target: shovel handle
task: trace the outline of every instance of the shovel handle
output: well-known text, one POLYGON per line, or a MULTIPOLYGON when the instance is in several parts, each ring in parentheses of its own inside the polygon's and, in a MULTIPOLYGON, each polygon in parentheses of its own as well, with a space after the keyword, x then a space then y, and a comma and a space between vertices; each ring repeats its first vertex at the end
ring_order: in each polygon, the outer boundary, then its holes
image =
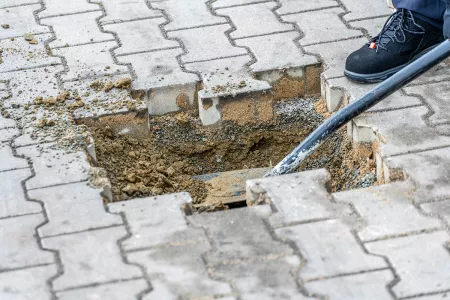
POLYGON ((297 147, 277 165, 263 177, 268 177, 286 174, 295 171, 300 164, 332 134, 352 119, 358 116, 413 80, 450 56, 450 40, 447 39, 432 50, 430 51, 378 85, 359 99, 340 110, 326 121, 314 131, 297 147))

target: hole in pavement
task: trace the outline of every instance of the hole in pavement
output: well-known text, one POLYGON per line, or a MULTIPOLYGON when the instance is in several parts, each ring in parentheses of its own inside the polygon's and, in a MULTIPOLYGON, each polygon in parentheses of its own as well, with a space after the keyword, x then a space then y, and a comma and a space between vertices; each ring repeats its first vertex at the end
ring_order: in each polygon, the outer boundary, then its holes
MULTIPOLYGON (((114 201, 119 201, 142 197, 187 191, 191 194, 196 209, 201 212, 245 206, 245 179, 260 178, 266 171, 268 167, 277 163, 326 119, 326 103, 318 98, 297 98, 277 102, 274 106, 275 118, 270 121, 240 125, 224 120, 220 126, 210 127, 202 126, 198 118, 198 111, 193 109, 160 116, 149 116, 121 115, 82 120, 89 127, 95 141, 98 166, 106 170, 111 181, 114 201)), ((326 168, 332 175, 332 191, 339 191, 370 186, 376 183, 376 166, 371 144, 354 145, 348 140, 345 128, 343 128, 320 147, 299 167, 298 171, 326 168)))

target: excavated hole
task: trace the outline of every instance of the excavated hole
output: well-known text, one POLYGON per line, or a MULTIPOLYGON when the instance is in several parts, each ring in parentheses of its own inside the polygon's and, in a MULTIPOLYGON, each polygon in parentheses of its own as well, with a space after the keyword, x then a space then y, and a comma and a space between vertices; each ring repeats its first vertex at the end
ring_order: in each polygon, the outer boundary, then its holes
MULTIPOLYGON (((96 152, 99 167, 106 169, 113 188, 114 202, 141 197, 188 191, 193 198, 194 206, 200 211, 209 211, 244 206, 245 194, 227 204, 211 194, 227 197, 232 196, 227 188, 226 179, 223 187, 211 185, 193 176, 227 171, 269 167, 277 163, 306 137, 315 128, 323 122, 327 115, 324 101, 316 98, 296 99, 277 103, 275 109, 276 117, 272 122, 239 126, 229 122, 224 122, 218 127, 205 127, 200 124, 197 111, 191 110, 169 115, 138 118, 127 116, 104 117, 98 120, 84 120, 83 123, 89 126, 95 140, 96 152)), ((325 143, 301 165, 298 171, 325 168, 332 174, 332 191, 339 191, 370 186, 376 183, 375 158, 370 144, 354 145, 347 139, 345 127, 325 143)))

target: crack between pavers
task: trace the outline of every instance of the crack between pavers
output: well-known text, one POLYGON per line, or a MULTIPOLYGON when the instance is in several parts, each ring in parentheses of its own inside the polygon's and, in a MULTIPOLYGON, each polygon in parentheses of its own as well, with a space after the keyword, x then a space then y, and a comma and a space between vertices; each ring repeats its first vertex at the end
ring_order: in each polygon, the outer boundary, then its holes
POLYGON ((422 293, 410 296, 398 298, 400 300, 416 299, 420 300, 422 297, 429 296, 442 295, 440 294, 446 295, 444 294, 450 293, 450 289, 445 289, 447 290, 442 290, 434 292, 426 293, 422 293))
POLYGON ((285 33, 288 33, 293 32, 297 33, 298 32, 294 29, 290 29, 288 30, 284 30, 276 31, 268 33, 260 34, 251 35, 247 36, 239 37, 234 38, 235 41, 238 40, 248 39, 256 37, 260 37, 274 35, 285 33))
POLYGON ((87 229, 76 231, 66 232, 57 234, 49 235, 43 235, 42 234, 41 239, 49 239, 57 237, 73 235, 82 233, 99 231, 102 230, 107 229, 120 227, 125 225, 123 223, 121 224, 116 224, 107 226, 93 227, 87 229))
POLYGON ((55 187, 78 183, 88 182, 88 179, 84 179, 82 180, 74 181, 70 181, 62 183, 53 184, 49 185, 41 186, 33 188, 29 188, 26 190, 31 191, 43 189, 55 187))
MULTIPOLYGON (((405 232, 406 233, 394 234, 385 236, 373 239, 365 240, 361 240, 364 244, 368 244, 376 242, 384 241, 401 238, 427 234, 436 232, 443 231, 446 229, 442 227, 435 227, 433 228, 429 228, 420 230, 405 232)), ((430 216, 423 215, 426 217, 430 218, 430 216)))
POLYGON ((379 15, 367 17, 353 19, 349 20, 344 20, 349 23, 361 21, 371 20, 379 18, 386 18, 391 16, 393 14, 381 14, 383 15, 379 15))
POLYGON ((311 12, 315 12, 330 9, 334 8, 338 8, 340 7, 337 3, 336 5, 328 6, 317 8, 305 10, 299 11, 291 12, 280 14, 278 15, 282 17, 291 15, 307 13, 311 12))
POLYGON ((45 64, 36 66, 19 68, 11 70, 4 71, 0 72, 0 74, 14 73, 15 72, 31 70, 39 69, 43 69, 48 67, 63 66, 63 64, 59 63, 51 63, 49 64, 45 64))
MULTIPOLYGON (((40 21, 41 20, 52 18, 56 18, 60 17, 69 16, 85 14, 93 12, 100 12, 103 10, 99 9, 91 9, 93 10, 88 10, 76 12, 60 14, 56 15, 50 15, 42 17, 40 17, 40 21)), ((47 26, 49 25, 44 25, 47 26)))
POLYGON ((70 291, 87 288, 97 287, 103 285, 111 284, 116 283, 120 283, 127 282, 131 281, 142 280, 142 277, 133 277, 126 279, 122 279, 107 281, 100 281, 95 283, 83 285, 76 286, 63 289, 55 290, 56 293, 61 293, 65 292, 70 291))
POLYGON ((97 79, 100 77, 111 77, 119 75, 129 75, 131 74, 127 71, 118 71, 120 72, 115 72, 107 74, 88 75, 84 76, 79 76, 74 78, 62 80, 62 83, 73 82, 81 81, 84 80, 89 79, 93 79, 91 80, 97 79))
MULTIPOLYGON (((99 23, 101 27, 102 26, 114 25, 116 24, 131 23, 137 21, 149 20, 156 19, 162 19, 165 17, 163 16, 147 16, 149 17, 144 17, 136 18, 125 20, 118 19, 109 21, 104 21, 99 23)), ((97 4, 97 2, 94 3, 97 4)))
POLYGON ((344 17, 348 14, 352 12, 350 11, 349 11, 345 5, 342 1, 343 0, 335 0, 338 4, 344 11, 344 12, 338 15, 341 21, 348 29, 362 32, 364 37, 365 37, 369 40, 371 37, 369 33, 365 28, 359 27, 355 27, 348 22, 344 17))
POLYGON ((352 276, 365 274, 382 271, 387 271, 391 269, 388 267, 383 267, 381 268, 376 268, 365 270, 358 271, 345 273, 341 273, 333 275, 327 276, 316 277, 309 279, 305 280, 305 283, 318 282, 333 279, 352 276))
POLYGON ((40 263, 42 264, 37 264, 20 267, 14 268, 0 269, 0 274, 9 272, 13 272, 18 271, 31 269, 43 267, 48 266, 55 265, 55 263, 40 263))
POLYGON ((0 173, 12 172, 13 171, 20 170, 29 169, 29 167, 20 167, 22 168, 18 168, 10 169, 0 170, 0 173))
POLYGON ((382 158, 384 159, 392 157, 397 157, 405 155, 414 154, 416 154, 426 152, 443 149, 450 148, 450 143, 449 145, 445 145, 433 147, 431 147, 424 149, 413 150, 405 152, 400 153, 392 154, 388 156, 383 156, 382 158))
POLYGON ((61 46, 58 46, 52 47, 53 50, 60 49, 76 47, 80 46, 84 46, 93 44, 97 44, 111 42, 116 41, 114 38, 112 39, 108 39, 97 41, 92 41, 83 43, 69 44, 61 46))
MULTIPOLYGON (((217 11, 218 10, 230 8, 237 7, 248 6, 260 4, 265 3, 269 3, 274 1, 272 0, 262 0, 260 1, 248 3, 243 3, 232 5, 225 6, 213 8, 213 9, 217 11)), ((217 0, 213 0, 215 1, 217 0)), ((212 2, 211 3, 212 5, 212 2)))
MULTIPOLYGON (((7 40, 23 38, 25 36, 21 35, 17 35, 19 36, 14 36, 10 37, 0 38, 0 41, 7 40)), ((43 32, 33 33, 33 36, 45 35, 46 34, 51 34, 51 31, 47 31, 46 33, 45 31, 43 32)), ((46 25, 41 25, 44 26, 48 26, 46 25)))
POLYGON ((242 57, 247 56, 251 57, 250 56, 249 54, 239 54, 237 55, 225 56, 212 58, 210 59, 200 60, 188 61, 184 62, 184 65, 186 65, 203 62, 219 60, 231 58, 242 57))
POLYGON ((346 38, 342 38, 338 39, 325 41, 313 43, 306 44, 302 44, 301 43, 302 47, 306 47, 318 45, 322 45, 327 44, 344 41, 359 39, 360 38, 365 37, 367 37, 363 34, 359 35, 346 38))
POLYGON ((17 5, 13 5, 2 7, 0 7, 0 10, 5 9, 20 7, 24 6, 28 6, 40 4, 40 2, 34 2, 32 3, 25 3, 17 5))
POLYGON ((32 215, 35 215, 42 214, 42 211, 39 212, 29 213, 14 215, 13 215, 2 217, 0 217, 0 220, 4 220, 9 219, 25 217, 32 215))
POLYGON ((449 79, 450 81, 450 76, 440 79, 436 80, 433 80, 433 79, 422 82, 414 83, 414 81, 405 86, 405 89, 409 87, 414 87, 426 85, 429 85, 441 83, 448 83, 449 79))
POLYGON ((155 49, 138 51, 125 53, 121 54, 116 54, 117 57, 123 57, 130 56, 138 54, 141 54, 150 53, 164 51, 178 49, 183 49, 179 46, 174 46, 172 47, 168 47, 155 49))
POLYGON ((174 32, 183 31, 188 30, 205 28, 217 26, 223 25, 227 25, 230 23, 226 22, 216 22, 218 23, 200 25, 188 27, 184 27, 180 28, 166 30, 167 33, 174 32))

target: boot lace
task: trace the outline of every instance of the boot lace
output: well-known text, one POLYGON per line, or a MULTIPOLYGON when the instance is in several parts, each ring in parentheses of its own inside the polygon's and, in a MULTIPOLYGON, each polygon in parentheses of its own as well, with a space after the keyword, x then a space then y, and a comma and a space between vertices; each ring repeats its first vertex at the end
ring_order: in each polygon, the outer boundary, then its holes
POLYGON ((405 32, 413 34, 425 34, 425 29, 421 25, 417 24, 413 15, 409 10, 405 9, 399 9, 387 20, 379 34, 370 40, 369 44, 375 43, 376 47, 376 53, 380 49, 387 50, 387 46, 390 42, 403 44, 406 40, 406 36, 405 32))

